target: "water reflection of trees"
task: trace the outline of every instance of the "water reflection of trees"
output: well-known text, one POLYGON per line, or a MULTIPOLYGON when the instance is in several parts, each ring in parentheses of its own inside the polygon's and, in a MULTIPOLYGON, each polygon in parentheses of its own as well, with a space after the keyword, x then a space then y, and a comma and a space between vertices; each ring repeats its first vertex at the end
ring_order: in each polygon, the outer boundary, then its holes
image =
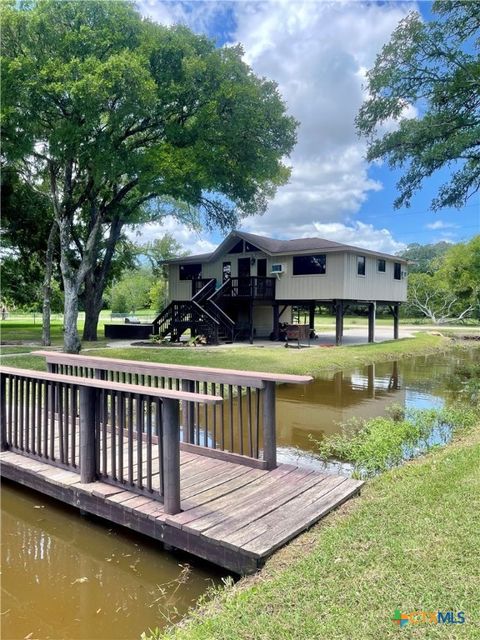
POLYGON ((364 367, 327 374, 302 387, 283 385, 278 389, 277 420, 278 443, 284 447, 296 447, 305 451, 313 450, 309 434, 316 438, 339 431, 340 424, 352 418, 366 419, 384 415, 390 406, 394 404, 404 407, 424 407, 438 405, 439 400, 444 400, 447 404, 455 399, 463 387, 469 369, 477 363, 480 354, 477 350, 475 354, 461 353, 452 353, 430 356, 422 356, 395 361, 374 364, 364 367))

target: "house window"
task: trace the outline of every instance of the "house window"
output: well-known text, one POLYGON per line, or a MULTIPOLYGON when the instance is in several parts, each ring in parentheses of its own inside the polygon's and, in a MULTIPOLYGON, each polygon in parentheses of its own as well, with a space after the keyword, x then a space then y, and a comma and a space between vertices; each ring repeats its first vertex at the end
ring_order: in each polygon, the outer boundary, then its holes
POLYGON ((229 254, 242 253, 243 253, 243 240, 239 240, 228 252, 229 254))
POLYGON ((202 267, 201 263, 194 263, 190 264, 180 265, 180 269, 179 272, 180 276, 180 280, 193 280, 201 278, 202 267))
POLYGON ((377 262, 377 271, 380 272, 385 273, 386 269, 386 261, 383 259, 378 259, 377 262))
POLYGON ((293 275, 309 275, 313 274, 318 275, 322 275, 326 273, 326 254, 316 255, 293 256, 293 275))
POLYGON ((255 252, 260 251, 256 246, 252 244, 247 241, 245 241, 245 252, 255 252))
POLYGON ((357 256, 357 275, 361 276, 365 276, 366 272, 366 260, 365 256, 357 256))
POLYGON ((394 262, 394 279, 399 280, 401 280, 401 263, 394 262))

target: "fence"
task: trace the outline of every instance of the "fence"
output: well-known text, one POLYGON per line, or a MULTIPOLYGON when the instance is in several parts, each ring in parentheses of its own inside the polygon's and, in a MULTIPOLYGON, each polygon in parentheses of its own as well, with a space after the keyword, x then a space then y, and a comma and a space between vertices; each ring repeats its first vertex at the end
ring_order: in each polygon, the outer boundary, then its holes
POLYGON ((196 394, 197 401, 182 403, 181 412, 181 426, 182 448, 186 450, 199 451, 205 455, 227 459, 260 468, 273 469, 276 465, 276 430, 275 403, 277 383, 305 384, 311 381, 313 377, 204 367, 161 364, 39 351, 32 354, 44 356, 50 370, 65 374, 91 378, 100 377, 113 382, 145 386, 150 389, 168 389, 196 394), (217 405, 203 404, 199 399, 199 394, 210 394, 222 398, 223 402, 217 405))
POLYGON ((40 372, 0 366, 1 449, 13 451, 80 474, 80 481, 86 483, 99 479, 154 498, 164 502, 166 513, 177 513, 180 509, 180 433, 179 410, 180 403, 206 405, 220 403, 221 398, 206 394, 196 395, 180 391, 126 384, 99 379, 40 372))

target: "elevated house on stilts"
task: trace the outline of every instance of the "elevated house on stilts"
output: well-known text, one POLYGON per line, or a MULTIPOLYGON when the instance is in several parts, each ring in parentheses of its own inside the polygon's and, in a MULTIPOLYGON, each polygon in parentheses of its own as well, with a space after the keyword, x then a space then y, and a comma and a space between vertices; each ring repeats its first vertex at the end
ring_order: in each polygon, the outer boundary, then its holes
POLYGON ((393 315, 394 337, 398 338, 398 313, 400 303, 406 300, 407 288, 407 260, 390 255, 319 238, 306 238, 290 240, 279 240, 237 231, 233 231, 213 253, 176 259, 168 262, 170 304, 155 321, 156 333, 168 334, 176 341, 188 328, 194 333, 204 333, 213 343, 222 338, 278 338, 282 322, 292 323, 292 310, 294 306, 307 308, 309 313, 309 325, 313 329, 315 307, 320 304, 330 306, 336 317, 336 343, 341 345, 343 334, 343 316, 353 304, 367 307, 369 320, 368 339, 373 342, 376 307, 387 306, 393 315))
POLYGON ((373 342, 375 338, 375 318, 378 307, 387 307, 393 317, 393 337, 398 338, 399 305, 407 298, 407 261, 399 257, 319 238, 304 238, 289 240, 280 240, 238 231, 234 231, 211 253, 168 260, 169 303, 154 321, 151 332, 178 341, 185 332, 190 331, 192 336, 203 335, 211 343, 259 338, 280 339, 282 324, 293 322, 293 307, 307 309, 309 325, 313 331, 315 309, 320 305, 330 307, 336 319, 336 345, 342 344, 344 314, 353 307, 364 307, 368 315, 368 341, 373 342))

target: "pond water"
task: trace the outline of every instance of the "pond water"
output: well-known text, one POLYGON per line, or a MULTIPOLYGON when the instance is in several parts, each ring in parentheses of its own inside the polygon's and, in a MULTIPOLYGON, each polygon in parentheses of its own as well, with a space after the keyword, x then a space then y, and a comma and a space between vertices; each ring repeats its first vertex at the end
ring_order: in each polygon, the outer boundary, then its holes
MULTIPOLYGON (((2 490, 1 517, 2 521, 1 636, 4 640, 36 639, 133 640, 150 627, 164 627, 178 620, 212 584, 219 584, 225 574, 209 565, 164 552, 154 542, 88 518, 34 493, 4 483, 2 490)), ((312 464, 314 445, 309 434, 318 439, 339 429, 339 424, 354 416, 365 418, 382 415, 391 404, 421 408, 440 406, 457 393, 462 383, 460 372, 462 365, 479 361, 480 350, 472 350, 470 354, 421 357, 363 367, 324 376, 305 387, 287 386, 279 387, 277 410, 279 461, 312 464)))
POLYGON ((480 350, 474 349, 459 354, 449 353, 411 358, 396 362, 386 362, 323 375, 306 386, 284 385, 279 388, 277 394, 277 429, 278 461, 298 464, 315 467, 318 463, 312 455, 315 449, 315 440, 339 431, 340 425, 352 418, 366 419, 384 415, 389 407, 395 404, 407 408, 441 408, 447 400, 454 397, 460 391, 463 381, 463 369, 470 364, 480 362, 480 350))
POLYGON ((80 516, 78 511, 67 508, 36 493, 18 489, 13 485, 4 483, 2 487, 1 533, 2 559, 1 594, 2 640, 33 639, 44 640, 51 639, 118 640, 123 639, 136 640, 147 627, 163 626, 180 618, 212 584, 220 583, 223 574, 211 565, 202 565, 199 561, 193 569, 182 557, 159 550, 159 545, 121 529, 109 528, 105 523, 80 516))

